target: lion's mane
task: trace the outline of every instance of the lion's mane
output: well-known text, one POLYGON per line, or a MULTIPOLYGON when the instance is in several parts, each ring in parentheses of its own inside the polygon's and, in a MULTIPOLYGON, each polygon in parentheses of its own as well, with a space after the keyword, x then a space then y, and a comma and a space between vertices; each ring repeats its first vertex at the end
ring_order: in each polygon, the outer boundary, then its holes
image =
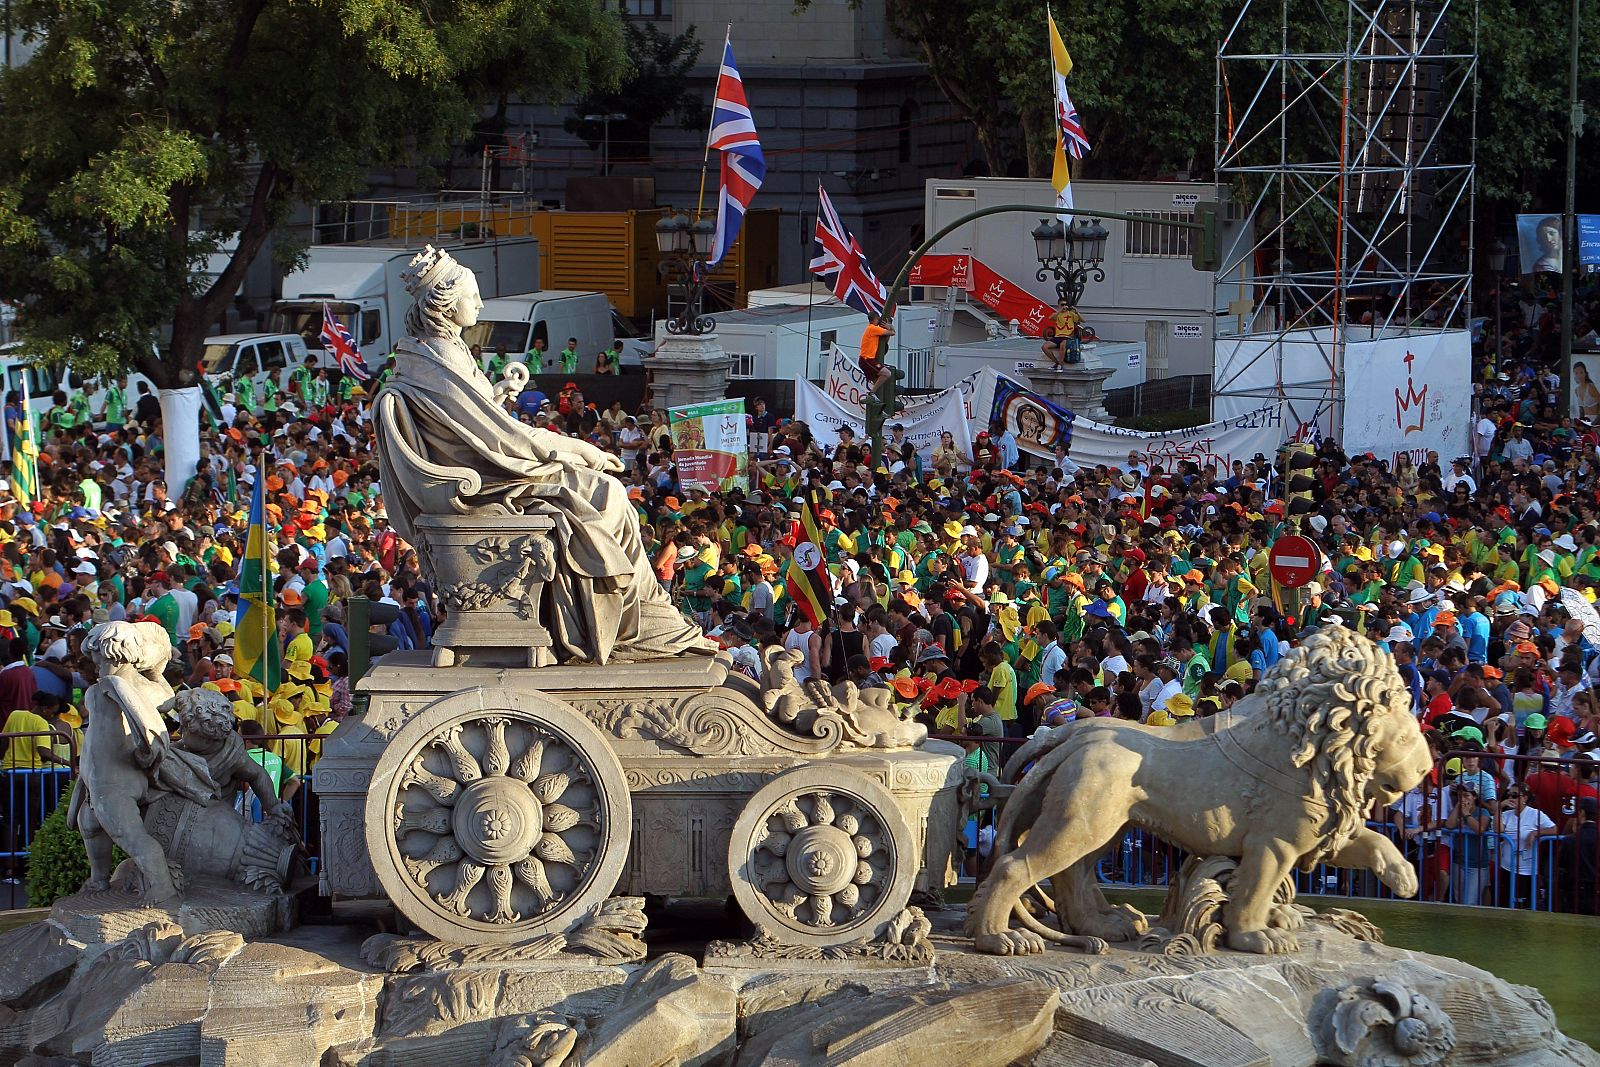
POLYGON ((1308 770, 1310 782, 1327 808, 1320 847, 1300 861, 1307 867, 1344 846, 1364 824, 1367 805, 1365 790, 1377 767, 1375 723, 1386 716, 1411 717, 1407 693, 1390 657, 1370 640, 1342 627, 1324 627, 1287 653, 1263 677, 1255 692, 1274 728, 1289 740, 1292 765, 1308 770))

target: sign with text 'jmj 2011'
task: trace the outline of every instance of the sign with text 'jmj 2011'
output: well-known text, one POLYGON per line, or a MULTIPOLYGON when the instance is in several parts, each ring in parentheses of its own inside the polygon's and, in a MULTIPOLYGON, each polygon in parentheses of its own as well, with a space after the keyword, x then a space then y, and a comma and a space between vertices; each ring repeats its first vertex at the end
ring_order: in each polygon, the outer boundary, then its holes
POLYGON ((743 398, 737 398, 668 408, 669 427, 680 483, 684 490, 699 488, 709 493, 738 489, 748 492, 748 437, 743 398))

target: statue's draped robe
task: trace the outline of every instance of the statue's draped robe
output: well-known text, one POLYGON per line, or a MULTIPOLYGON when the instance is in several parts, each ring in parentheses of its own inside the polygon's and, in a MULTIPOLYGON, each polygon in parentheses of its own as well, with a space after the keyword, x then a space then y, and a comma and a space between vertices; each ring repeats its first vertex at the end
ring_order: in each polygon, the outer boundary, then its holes
POLYGON ((559 554, 555 578, 547 587, 547 626, 562 658, 605 663, 613 659, 649 659, 708 647, 698 628, 675 607, 653 573, 640 535, 638 518, 619 479, 586 466, 570 438, 518 422, 496 401, 492 387, 459 338, 403 339, 396 349, 396 369, 377 399, 375 417, 385 508, 392 526, 407 540, 416 545, 415 520, 422 515, 543 513, 555 519, 559 554))

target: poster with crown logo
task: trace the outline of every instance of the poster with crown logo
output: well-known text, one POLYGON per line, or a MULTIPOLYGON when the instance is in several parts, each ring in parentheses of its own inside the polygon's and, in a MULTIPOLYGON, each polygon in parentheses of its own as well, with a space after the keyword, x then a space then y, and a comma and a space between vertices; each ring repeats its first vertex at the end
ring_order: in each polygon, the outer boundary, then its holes
POLYGON ((1351 455, 1369 452, 1393 465, 1403 452, 1419 465, 1434 451, 1442 463, 1469 452, 1472 396, 1470 338, 1466 331, 1445 329, 1371 340, 1349 339, 1345 352, 1344 446, 1351 455))

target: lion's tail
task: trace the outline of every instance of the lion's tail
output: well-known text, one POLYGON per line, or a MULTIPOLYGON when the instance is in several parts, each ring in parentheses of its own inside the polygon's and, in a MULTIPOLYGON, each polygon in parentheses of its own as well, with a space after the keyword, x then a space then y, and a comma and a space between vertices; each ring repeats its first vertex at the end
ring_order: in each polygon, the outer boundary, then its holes
POLYGON ((1025 775, 1007 800, 995 836, 994 854, 997 859, 1015 848, 1024 834, 1034 825, 1041 811, 1044 797, 1056 770, 1079 749, 1093 742, 1096 731, 1072 728, 1077 724, 1069 724, 1038 740, 1040 746, 1034 750, 1034 761, 1031 771, 1025 775))
POLYGON ((1016 750, 1006 761, 1001 774, 1001 781, 1008 784, 1015 783, 1029 765, 1035 762, 1063 743, 1069 735, 1075 723, 1068 723, 1031 738, 1016 750))

